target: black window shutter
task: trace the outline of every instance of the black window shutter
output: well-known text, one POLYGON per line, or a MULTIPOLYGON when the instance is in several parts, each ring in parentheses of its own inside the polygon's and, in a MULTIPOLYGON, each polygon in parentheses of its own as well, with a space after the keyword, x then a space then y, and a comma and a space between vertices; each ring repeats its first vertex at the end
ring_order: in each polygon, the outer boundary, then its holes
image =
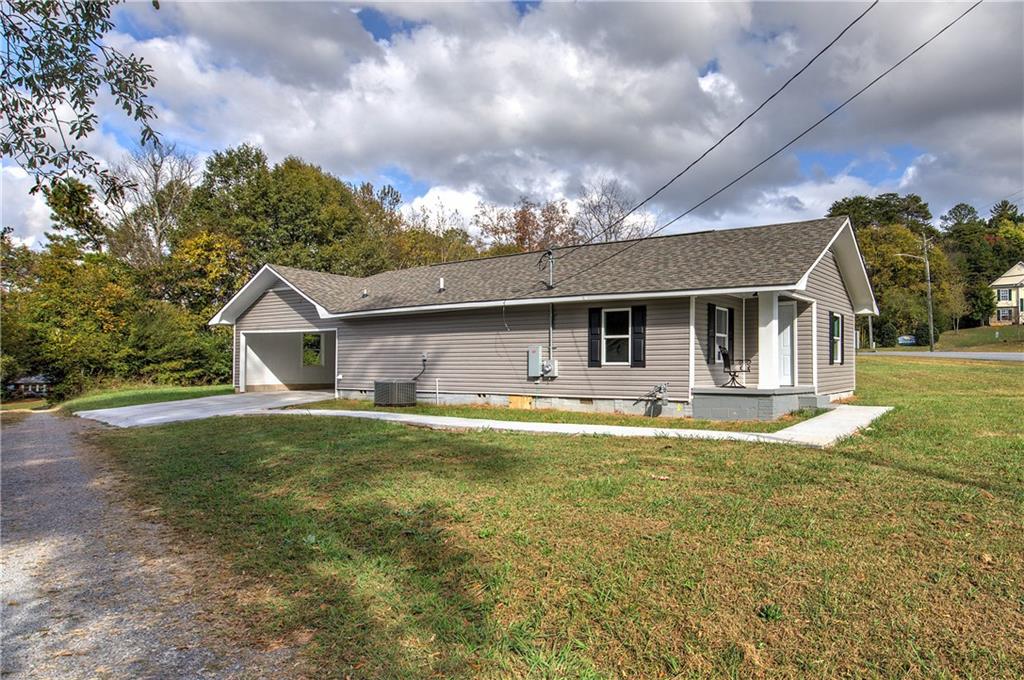
POLYGON ((601 335, 602 313, 601 308, 589 308, 588 349, 588 367, 601 367, 601 335))
POLYGON ((730 357, 730 359, 735 360, 736 355, 734 350, 735 324, 735 311, 733 308, 729 308, 728 313, 728 324, 727 347, 730 357))
POLYGON ((835 346, 833 340, 834 318, 834 313, 830 312, 828 314, 828 336, 829 358, 829 364, 831 365, 835 363, 835 346))
POLYGON ((845 359, 845 318, 841 315, 839 315, 839 326, 840 335, 839 346, 840 350, 839 363, 844 365, 845 359))
POLYGON ((631 367, 645 367, 646 341, 646 305, 632 306, 631 313, 631 367))
POLYGON ((707 304, 707 311, 708 342, 707 344, 708 350, 706 359, 708 364, 714 364, 717 352, 716 343, 716 316, 714 304, 707 304))

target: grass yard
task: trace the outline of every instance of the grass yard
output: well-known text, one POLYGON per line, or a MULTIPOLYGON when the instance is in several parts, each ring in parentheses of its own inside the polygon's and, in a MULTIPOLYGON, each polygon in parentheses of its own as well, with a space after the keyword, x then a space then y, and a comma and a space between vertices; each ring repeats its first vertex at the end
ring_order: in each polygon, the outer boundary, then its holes
POLYGON ((61 404, 61 409, 69 413, 87 410, 109 408, 160 402, 172 401, 234 393, 232 385, 175 386, 143 385, 112 389, 106 388, 91 391, 61 404))
POLYGON ((520 421, 529 421, 647 427, 727 430, 757 432, 774 432, 790 426, 824 412, 823 409, 806 409, 793 413, 771 422, 755 421, 715 421, 685 418, 650 417, 637 415, 575 412, 546 409, 513 409, 509 408, 471 405, 461 406, 435 405, 421 403, 411 407, 374 407, 372 400, 329 399, 322 401, 290 407, 300 409, 327 409, 384 411, 439 416, 520 421))
POLYGON ((265 640, 308 640, 304 654, 323 675, 363 678, 491 677, 1008 677, 1024 675, 1024 371, 1019 366, 862 356, 858 376, 859 402, 897 406, 869 431, 827 451, 742 443, 545 436, 483 432, 450 433, 342 418, 226 418, 130 430, 105 430, 92 436, 128 475, 137 500, 157 508, 164 521, 260 586, 237 603, 236 615, 265 640))

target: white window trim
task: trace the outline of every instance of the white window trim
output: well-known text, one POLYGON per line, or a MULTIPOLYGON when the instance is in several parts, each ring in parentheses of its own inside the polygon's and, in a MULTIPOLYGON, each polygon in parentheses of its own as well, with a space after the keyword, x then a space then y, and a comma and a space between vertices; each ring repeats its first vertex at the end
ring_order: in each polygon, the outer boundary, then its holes
POLYGON ((712 350, 715 358, 714 363, 722 365, 723 361, 718 348, 720 346, 728 348, 729 326, 729 308, 722 307, 715 305, 715 346, 712 350), (725 312, 725 331, 721 333, 718 323, 718 314, 719 310, 725 312), (724 340, 720 345, 718 337, 722 337, 724 340))
POLYGON ((834 334, 834 330, 830 323, 829 334, 829 341, 831 346, 838 342, 837 351, 832 351, 833 361, 833 365, 839 365, 844 363, 844 345, 843 338, 845 321, 843 315, 838 313, 832 312, 832 318, 838 320, 838 336, 834 334))
POLYGON ((311 331, 300 334, 299 339, 300 350, 299 354, 300 368, 313 368, 325 366, 325 352, 324 333, 317 331, 311 331), (307 335, 317 335, 320 339, 319 362, 316 364, 305 364, 305 358, 304 337, 307 335))
POLYGON ((632 335, 631 331, 632 327, 631 308, 628 307, 624 308, 610 308, 602 309, 601 336, 601 360, 602 366, 607 365, 611 366, 620 365, 629 366, 631 362, 632 352, 632 335), (625 362, 610 362, 606 360, 606 339, 623 339, 624 337, 627 341, 627 357, 625 362), (627 312, 627 333, 624 335, 606 335, 606 315, 610 312, 627 312))
POLYGON ((997 302, 1012 302, 1012 293, 1010 289, 1004 288, 998 288, 997 291, 997 302), (1005 299, 1003 296, 1005 293, 1005 299))
POLYGON ((1012 308, 1007 308, 1003 307, 996 310, 997 316, 997 321, 1012 321, 1012 308), (1003 318, 1003 312, 1006 312, 1006 319, 1003 318))

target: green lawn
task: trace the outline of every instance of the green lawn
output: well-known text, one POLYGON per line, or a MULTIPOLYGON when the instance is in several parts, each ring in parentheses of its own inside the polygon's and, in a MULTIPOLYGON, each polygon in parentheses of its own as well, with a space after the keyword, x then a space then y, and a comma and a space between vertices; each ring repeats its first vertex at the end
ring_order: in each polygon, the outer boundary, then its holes
POLYGON ((91 391, 61 404, 62 410, 71 413, 86 410, 109 408, 159 402, 172 401, 233 393, 233 387, 228 385, 190 386, 186 387, 145 385, 113 389, 106 388, 91 391))
POLYGON ((546 436, 484 432, 451 433, 342 418, 229 418, 92 434, 133 482, 133 493, 201 550, 208 550, 255 583, 235 610, 253 632, 271 640, 311 639, 303 653, 323 675, 360 678, 495 677, 976 677, 1021 677, 1024 665, 1024 369, 989 364, 864 356, 858 363, 859 401, 897 407, 869 431, 827 451, 743 443, 546 436))
POLYGON ((34 409, 39 409, 46 408, 47 402, 43 399, 16 399, 14 400, 6 400, 0 403, 0 411, 34 409))
POLYGON ((385 411, 428 415, 520 421, 530 421, 648 427, 728 430, 758 432, 774 432, 824 412, 823 409, 806 409, 793 413, 771 422, 755 421, 715 421, 687 418, 649 417, 636 415, 563 411, 547 409, 515 409, 472 405, 462 406, 432 405, 423 402, 412 407, 376 407, 371 400, 329 399, 322 401, 290 407, 297 409, 328 409, 385 411))
MULTIPOLYGON (((943 351, 987 351, 1024 352, 1024 326, 1016 326, 982 327, 962 329, 958 332, 950 330, 941 334, 936 344, 936 350, 943 351)), ((902 347, 880 348, 888 351, 896 349, 906 351, 928 351, 927 346, 916 346, 912 347, 902 347)))

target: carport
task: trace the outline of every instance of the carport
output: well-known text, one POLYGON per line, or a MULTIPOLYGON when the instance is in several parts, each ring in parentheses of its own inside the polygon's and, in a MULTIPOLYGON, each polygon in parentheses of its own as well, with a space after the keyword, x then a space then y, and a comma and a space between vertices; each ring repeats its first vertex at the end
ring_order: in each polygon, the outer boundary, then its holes
POLYGON ((239 333, 239 389, 243 392, 333 389, 336 366, 336 329, 313 329, 248 330, 239 333))

